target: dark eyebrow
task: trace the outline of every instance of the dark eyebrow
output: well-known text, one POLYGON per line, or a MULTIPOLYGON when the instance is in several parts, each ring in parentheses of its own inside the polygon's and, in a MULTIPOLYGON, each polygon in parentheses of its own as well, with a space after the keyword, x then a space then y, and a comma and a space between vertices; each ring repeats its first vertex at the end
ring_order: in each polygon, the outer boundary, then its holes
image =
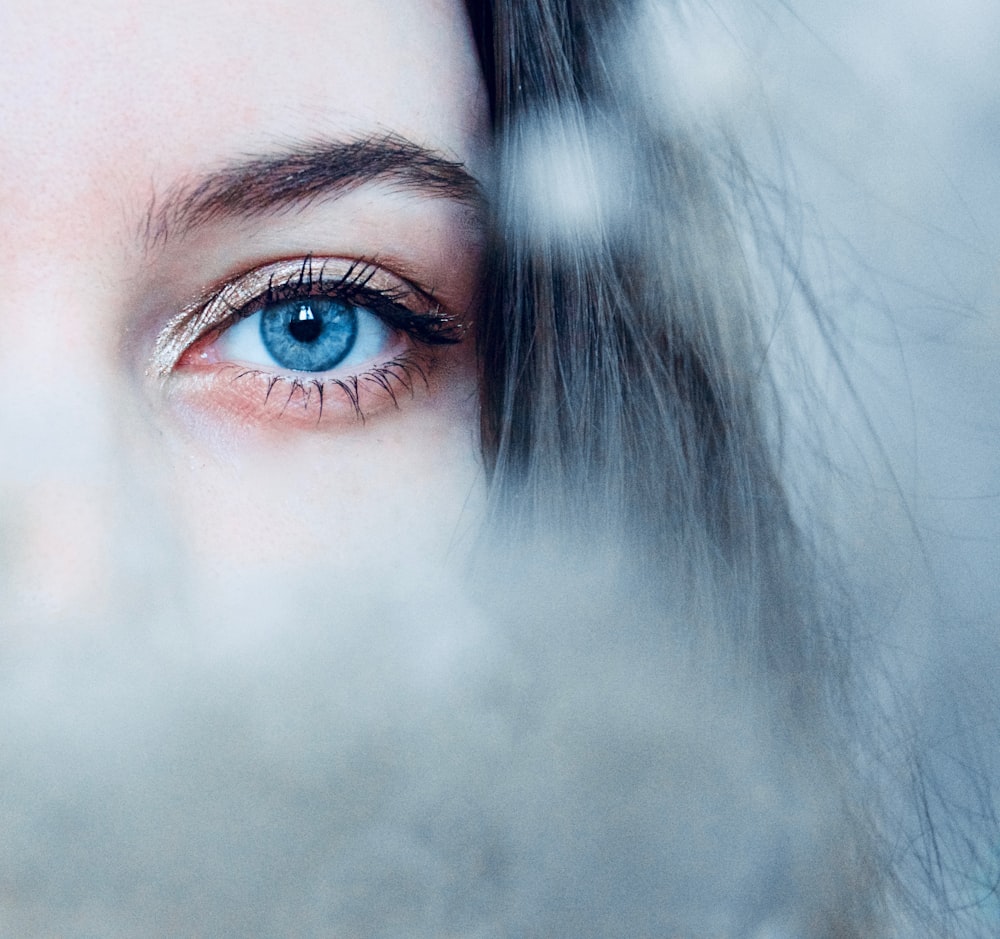
POLYGON ((294 205, 306 205, 319 199, 336 195, 367 183, 387 182, 403 190, 415 191, 430 197, 458 200, 478 210, 485 204, 481 187, 463 164, 392 133, 343 141, 320 140, 303 142, 272 154, 246 158, 171 190, 161 201, 151 200, 144 221, 143 238, 150 249, 173 235, 226 216, 255 217, 294 205))

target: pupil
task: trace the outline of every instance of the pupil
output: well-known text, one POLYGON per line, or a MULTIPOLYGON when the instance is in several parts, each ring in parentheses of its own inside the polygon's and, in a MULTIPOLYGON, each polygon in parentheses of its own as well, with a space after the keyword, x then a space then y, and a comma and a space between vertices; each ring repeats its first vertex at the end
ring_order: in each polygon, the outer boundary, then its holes
POLYGON ((289 332, 294 340, 304 343, 312 343, 323 333, 323 319, 315 316, 311 307, 302 306, 297 313, 291 319, 288 325, 289 332))

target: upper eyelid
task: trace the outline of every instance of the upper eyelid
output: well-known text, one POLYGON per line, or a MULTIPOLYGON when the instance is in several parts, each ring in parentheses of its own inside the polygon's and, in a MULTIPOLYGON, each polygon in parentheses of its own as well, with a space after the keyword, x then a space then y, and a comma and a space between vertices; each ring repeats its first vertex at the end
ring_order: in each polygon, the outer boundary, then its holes
POLYGON ((151 359, 151 369, 159 378, 168 375, 191 345, 215 327, 223 328, 235 317, 267 294, 280 276, 283 280, 280 286, 291 287, 299 276, 304 286, 307 269, 314 287, 325 283, 332 288, 337 280, 342 280, 358 269, 364 274, 362 289, 375 293, 390 293, 401 303, 411 298, 430 312, 437 306, 433 293, 394 273, 381 264, 368 259, 331 257, 316 258, 310 255, 266 263, 228 277, 219 285, 205 291, 170 320, 157 337, 151 359))

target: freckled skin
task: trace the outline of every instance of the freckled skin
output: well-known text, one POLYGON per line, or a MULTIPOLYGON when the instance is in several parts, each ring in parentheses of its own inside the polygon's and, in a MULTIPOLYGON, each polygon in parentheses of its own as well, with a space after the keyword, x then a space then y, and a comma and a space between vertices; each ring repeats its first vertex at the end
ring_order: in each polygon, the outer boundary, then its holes
MULTIPOLYGON (((2 505, 22 551, 4 550, 3 592, 8 634, 42 636, 65 628, 66 621, 116 618, 115 597, 136 587, 136 557, 152 559, 140 577, 149 602, 165 609, 179 597, 209 623, 224 615, 235 591, 249 611, 255 591, 267 591, 270 610, 287 581, 287 614, 294 618, 303 571, 335 595, 337 583, 376 585, 412 565, 419 571, 461 564, 455 541, 474 529, 483 483, 477 450, 475 372, 471 343, 433 351, 408 389, 395 388, 399 407, 383 407, 363 424, 330 399, 322 425, 297 413, 284 422, 277 406, 219 379, 182 392, 149 374, 148 359, 158 329, 205 286, 253 264, 307 255, 393 258, 462 313, 472 304, 479 256, 465 211, 442 201, 365 186, 344 198, 247 222, 222 218, 145 253, 140 233, 151 204, 201 171, 295 140, 394 132, 466 163, 473 175, 485 141, 485 98, 463 8, 456 1, 380 0, 365 3, 325 2, 287 8, 272 4, 97 4, 4 5, 0 17, 6 47, 0 65, 0 208, 0 416, 2 505), (154 573, 165 555, 177 561, 170 573, 154 573)), ((305 403, 286 394, 286 412, 305 403)))

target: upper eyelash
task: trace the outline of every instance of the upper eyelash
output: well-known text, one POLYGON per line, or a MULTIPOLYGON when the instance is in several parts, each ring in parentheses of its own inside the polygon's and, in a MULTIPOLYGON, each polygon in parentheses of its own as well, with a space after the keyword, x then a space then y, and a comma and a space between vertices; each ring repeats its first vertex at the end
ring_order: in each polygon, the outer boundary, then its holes
POLYGON ((273 275, 268 281, 266 292, 239 309, 232 309, 233 317, 245 318, 268 304, 306 296, 321 296, 335 298, 371 311, 395 328, 403 329, 416 339, 428 344, 442 344, 458 342, 462 337, 458 322, 455 318, 443 313, 431 294, 411 285, 392 290, 371 287, 370 283, 380 269, 373 263, 361 260, 352 260, 346 271, 332 282, 326 279, 326 269, 333 259, 322 259, 318 273, 313 271, 314 257, 309 255, 302 259, 298 274, 291 274, 283 282, 275 283, 273 275), (411 295, 419 296, 428 307, 427 312, 417 313, 406 307, 404 300, 411 295))
POLYGON ((373 284, 385 271, 372 261, 361 259, 324 258, 317 262, 313 255, 306 255, 291 269, 282 269, 284 261, 258 267, 231 278, 227 282, 188 306, 170 321, 157 339, 153 357, 154 368, 162 376, 169 374, 188 350, 197 343, 214 334, 219 335, 240 319, 250 317, 270 303, 306 296, 323 297, 340 300, 367 309, 395 329, 426 345, 454 344, 462 341, 467 327, 461 318, 443 311, 431 293, 392 275, 398 286, 391 288, 373 284), (274 268, 262 288, 233 302, 230 298, 248 280, 269 267, 274 268), (346 264, 346 269, 335 278, 327 277, 327 268, 334 263, 346 264), (406 301, 415 297, 424 310, 412 310, 406 301))

